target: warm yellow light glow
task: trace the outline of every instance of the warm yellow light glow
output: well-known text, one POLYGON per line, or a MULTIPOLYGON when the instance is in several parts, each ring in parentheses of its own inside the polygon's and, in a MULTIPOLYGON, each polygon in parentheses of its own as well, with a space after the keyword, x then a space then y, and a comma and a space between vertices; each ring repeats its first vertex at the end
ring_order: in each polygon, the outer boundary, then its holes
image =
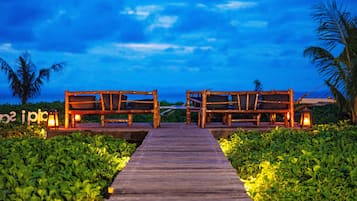
POLYGON ((79 114, 75 114, 75 120, 76 122, 80 122, 81 120, 81 115, 79 114))
POLYGON ((114 192, 114 188, 112 187, 108 187, 108 192, 109 194, 113 194, 114 192))
POLYGON ((310 123, 310 118, 308 117, 304 117, 303 122, 303 126, 310 126, 311 122, 310 123))
POLYGON ((48 127, 54 127, 55 125, 55 121, 53 117, 51 118, 49 118, 48 121, 48 127))
POLYGON ((49 111, 48 113, 47 126, 50 128, 57 128, 59 124, 58 119, 58 112, 55 110, 51 110, 53 111, 49 111))
POLYGON ((307 109, 309 108, 304 108, 301 112, 300 122, 300 126, 303 127, 311 127, 312 125, 312 117, 311 110, 307 109))
POLYGON ((287 115, 287 120, 290 120, 290 112, 288 112, 287 115))
POLYGON ((272 114, 270 114, 270 121, 273 125, 276 121, 276 114, 274 113, 272 114))

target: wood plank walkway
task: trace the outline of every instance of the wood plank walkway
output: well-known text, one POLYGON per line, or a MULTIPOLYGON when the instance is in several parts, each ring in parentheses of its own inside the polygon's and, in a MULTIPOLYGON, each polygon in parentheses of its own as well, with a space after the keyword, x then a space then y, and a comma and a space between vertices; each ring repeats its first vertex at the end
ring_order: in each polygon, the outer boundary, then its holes
POLYGON ((111 201, 146 201, 191 201, 195 200, 214 201, 212 200, 227 201, 235 200, 242 201, 246 201, 251 200, 246 193, 242 183, 239 179, 235 171, 223 154, 216 140, 207 129, 202 129, 182 126, 175 128, 169 128, 151 129, 142 144, 133 155, 127 166, 118 175, 113 182, 114 194, 108 199, 111 201))

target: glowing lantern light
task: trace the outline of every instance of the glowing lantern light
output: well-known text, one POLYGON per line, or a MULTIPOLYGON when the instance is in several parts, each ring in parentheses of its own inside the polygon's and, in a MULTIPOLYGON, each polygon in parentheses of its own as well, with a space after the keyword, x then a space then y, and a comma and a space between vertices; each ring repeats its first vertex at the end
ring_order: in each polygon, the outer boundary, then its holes
POLYGON ((109 194, 113 194, 114 192, 114 188, 112 187, 108 187, 108 192, 109 194))
POLYGON ((81 120, 81 115, 79 114, 75 114, 75 117, 74 118, 76 122, 80 122, 81 120))
POLYGON ((311 110, 306 107, 302 110, 301 111, 300 122, 300 126, 303 127, 312 127, 312 117, 311 110))
POLYGON ((270 120, 271 124, 275 124, 276 120, 276 113, 272 113, 274 114, 270 114, 270 120))
POLYGON ((49 128, 58 128, 59 124, 58 119, 58 114, 57 110, 50 110, 48 111, 47 126, 49 128))

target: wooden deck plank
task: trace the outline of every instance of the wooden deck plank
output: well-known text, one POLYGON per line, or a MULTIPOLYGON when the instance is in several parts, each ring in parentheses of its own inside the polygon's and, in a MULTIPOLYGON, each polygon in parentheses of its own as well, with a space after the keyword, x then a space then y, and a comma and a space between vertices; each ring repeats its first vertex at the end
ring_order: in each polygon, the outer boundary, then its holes
POLYGON ((119 201, 123 200, 130 201, 140 200, 171 201, 214 200, 241 201, 251 200, 245 190, 235 171, 222 152, 217 142, 212 135, 207 129, 189 128, 180 127, 178 128, 168 128, 154 129, 150 130, 144 141, 134 154, 128 164, 123 170, 115 179, 111 186, 114 188, 114 194, 108 199, 111 201, 119 201))

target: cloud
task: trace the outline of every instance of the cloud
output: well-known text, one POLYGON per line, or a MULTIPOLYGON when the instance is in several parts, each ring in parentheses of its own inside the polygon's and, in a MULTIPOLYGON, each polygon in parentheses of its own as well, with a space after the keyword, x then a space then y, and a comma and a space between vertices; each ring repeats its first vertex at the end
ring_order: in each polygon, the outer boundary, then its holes
POLYGON ((251 2, 235 1, 228 1, 227 3, 223 4, 218 4, 215 6, 221 10, 235 10, 249 8, 256 6, 258 4, 255 2, 251 2))
POLYGON ((0 4, 1 15, 0 20, 1 27, 0 28, 0 42, 30 42, 35 40, 34 34, 31 28, 36 25, 40 21, 49 14, 49 10, 47 9, 45 5, 38 0, 30 1, 15 1, 2 1, 0 4))
POLYGON ((155 5, 144 5, 142 6, 129 7, 123 8, 125 9, 121 11, 122 14, 133 15, 138 19, 141 20, 145 20, 148 16, 153 15, 163 10, 163 6, 155 5))
MULTIPOLYGON (((319 81, 315 76, 316 72, 307 59, 302 57, 304 47, 315 43, 315 25, 311 18, 311 8, 318 0, 285 1, 281 0, 241 0, 197 0, 193 1, 159 0, 146 1, 138 0, 98 0, 75 1, 65 0, 54 2, 40 0, 26 1, 14 0, 0 2, 0 24, 0 56, 12 62, 25 50, 29 50, 35 62, 41 66, 57 61, 64 61, 68 63, 63 73, 51 81, 52 87, 86 89, 88 85, 97 88, 113 88, 117 86, 129 89, 133 87, 155 87, 167 89, 172 88, 201 88, 253 89, 252 81, 257 78, 261 80, 266 89, 280 87, 293 87, 302 86, 300 78, 319 81), (296 73, 300 75, 293 78, 287 78, 286 74, 296 73), (197 77, 210 77, 197 83, 197 77), (70 80, 78 80, 71 84, 70 80)), ((354 6, 357 2, 348 2, 354 6)))
POLYGON ((0 22, 9 26, 1 26, 0 31, 1 37, 0 42, 22 42, 22 45, 46 51, 51 50, 55 51, 78 52, 83 52, 95 42, 114 40, 124 42, 132 42, 145 41, 144 25, 139 21, 131 16, 120 14, 120 12, 123 8, 123 5, 112 0, 100 1, 90 1, 82 2, 62 1, 55 4, 46 4, 42 1, 27 3, 17 0, 2 4, 3 10, 9 10, 10 12, 3 13, 0 22))

